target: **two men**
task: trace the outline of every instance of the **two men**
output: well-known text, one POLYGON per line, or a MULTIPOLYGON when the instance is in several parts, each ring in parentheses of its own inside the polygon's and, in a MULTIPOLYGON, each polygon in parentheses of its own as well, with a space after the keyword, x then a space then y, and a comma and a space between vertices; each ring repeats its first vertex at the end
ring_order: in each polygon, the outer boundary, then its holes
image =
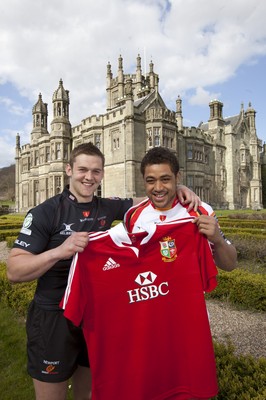
MULTIPOLYGON (((85 143, 73 149, 69 163, 66 167, 66 173, 69 178, 69 186, 60 194, 48 200, 31 210, 27 214, 17 241, 10 253, 7 265, 7 276, 11 282, 22 282, 38 279, 35 296, 30 306, 27 321, 27 332, 28 372, 32 376, 37 400, 65 400, 67 395, 68 381, 72 376, 74 396, 75 400, 90 399, 90 372, 86 346, 81 329, 74 326, 65 318, 59 304, 66 288, 69 270, 73 254, 83 252, 88 243, 88 232, 104 231, 110 228, 113 221, 123 219, 125 212, 133 205, 138 203, 140 199, 105 199, 97 198, 94 194, 104 176, 104 156, 98 148, 90 143, 85 143), (22 247, 23 243, 27 243, 27 247, 22 247)), ((188 189, 180 186, 177 190, 180 201, 185 197, 191 207, 198 203, 198 197, 188 189)))
POLYGON ((82 324, 90 356, 93 375, 93 394, 97 400, 124 398, 128 400, 143 399, 205 399, 217 395, 217 386, 214 354, 204 296, 204 292, 215 289, 217 272, 213 257, 221 269, 230 270, 236 266, 236 250, 223 236, 210 206, 204 203, 198 209, 198 213, 181 205, 176 196, 179 167, 177 159, 171 151, 163 148, 153 148, 146 154, 141 164, 141 169, 148 199, 129 209, 125 216, 125 228, 122 223, 105 232, 91 234, 87 248, 74 258, 64 299, 65 316, 78 326, 82 324))

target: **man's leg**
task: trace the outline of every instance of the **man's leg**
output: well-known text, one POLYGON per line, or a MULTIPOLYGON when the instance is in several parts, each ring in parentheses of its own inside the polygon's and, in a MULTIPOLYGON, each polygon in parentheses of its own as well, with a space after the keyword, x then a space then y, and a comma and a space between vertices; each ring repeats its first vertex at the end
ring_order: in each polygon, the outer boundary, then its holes
POLYGON ((40 380, 33 379, 34 386, 35 392, 36 400, 66 400, 67 397, 68 381, 66 381, 58 383, 50 383, 39 381, 40 380))
POLYGON ((79 366, 78 367, 72 377, 73 392, 74 396, 74 400, 90 400, 91 398, 91 372, 90 368, 79 366))

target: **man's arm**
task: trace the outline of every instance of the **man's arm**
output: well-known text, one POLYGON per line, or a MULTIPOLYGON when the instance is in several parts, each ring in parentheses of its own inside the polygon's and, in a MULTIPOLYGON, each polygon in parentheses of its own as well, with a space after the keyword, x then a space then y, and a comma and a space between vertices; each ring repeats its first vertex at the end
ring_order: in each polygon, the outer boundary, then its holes
MULTIPOLYGON (((187 204, 189 204, 187 211, 190 212, 193 208, 196 212, 198 207, 200 204, 201 206, 201 199, 191 190, 185 186, 183 185, 178 185, 177 188, 177 195, 178 199, 182 205, 187 204)), ((146 199, 148 197, 141 197, 137 198, 133 198, 133 206, 137 205, 138 204, 142 201, 146 199)))
POLYGON ((213 245, 213 254, 214 260, 217 266, 223 270, 230 271, 236 268, 237 262, 237 252, 234 246, 226 241, 221 234, 219 226, 217 220, 212 216, 205 215, 201 215, 193 220, 193 223, 196 223, 198 227, 200 233, 204 234, 207 238, 213 245))
POLYGON ((58 261, 64 259, 69 259, 77 252, 82 252, 88 243, 89 238, 87 232, 75 232, 70 236, 59 246, 55 248, 39 254, 33 254, 22 249, 17 248, 13 248, 10 252, 7 262, 7 278, 13 283, 31 281, 40 277, 58 261))

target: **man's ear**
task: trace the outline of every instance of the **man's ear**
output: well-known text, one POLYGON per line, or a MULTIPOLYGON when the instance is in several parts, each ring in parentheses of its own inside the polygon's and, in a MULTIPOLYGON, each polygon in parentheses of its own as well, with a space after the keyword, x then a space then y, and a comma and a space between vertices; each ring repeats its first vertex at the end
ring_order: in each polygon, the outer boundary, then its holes
POLYGON ((67 163, 65 169, 66 175, 70 177, 72 174, 72 169, 69 163, 67 163))

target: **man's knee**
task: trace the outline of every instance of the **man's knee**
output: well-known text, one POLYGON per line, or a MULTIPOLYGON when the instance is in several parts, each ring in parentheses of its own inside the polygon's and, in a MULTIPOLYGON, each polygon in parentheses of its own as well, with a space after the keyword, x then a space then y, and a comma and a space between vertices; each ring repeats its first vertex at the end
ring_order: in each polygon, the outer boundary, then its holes
POLYGON ((67 394, 68 385, 68 381, 61 382, 57 383, 50 383, 44 382, 34 379, 33 378, 33 382, 35 391, 36 400, 66 400, 67 394))
POLYGON ((91 370, 88 368, 79 366, 76 370, 72 377, 73 390, 74 398, 76 400, 90 400, 91 398, 91 370))

